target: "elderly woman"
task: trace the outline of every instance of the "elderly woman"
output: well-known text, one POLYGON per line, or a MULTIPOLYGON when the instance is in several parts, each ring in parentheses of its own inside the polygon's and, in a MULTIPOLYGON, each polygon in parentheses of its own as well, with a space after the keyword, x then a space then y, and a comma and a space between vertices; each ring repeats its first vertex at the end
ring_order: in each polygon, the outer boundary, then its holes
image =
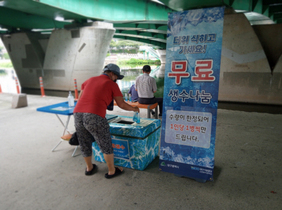
POLYGON ((77 104, 74 110, 74 116, 76 132, 81 149, 86 165, 85 175, 91 175, 95 173, 96 164, 92 164, 92 146, 91 135, 93 136, 104 156, 108 169, 108 173, 104 174, 106 178, 112 178, 122 173, 123 169, 114 166, 114 158, 109 125, 105 116, 107 107, 114 99, 119 107, 125 110, 139 112, 139 108, 128 105, 123 99, 123 96, 116 82, 117 79, 121 79, 125 76, 120 75, 120 68, 114 64, 109 64, 104 67, 104 72, 102 75, 90 78, 83 83, 81 89, 77 104))

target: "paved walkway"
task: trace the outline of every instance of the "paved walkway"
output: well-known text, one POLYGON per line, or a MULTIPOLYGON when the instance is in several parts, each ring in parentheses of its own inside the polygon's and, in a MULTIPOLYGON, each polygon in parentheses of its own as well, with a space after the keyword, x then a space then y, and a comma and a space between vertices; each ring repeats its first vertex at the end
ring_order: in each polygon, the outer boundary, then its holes
MULTIPOLYGON (((85 166, 82 156, 71 157, 74 148, 64 141, 55 152, 50 152, 59 140, 63 130, 55 115, 37 112, 36 108, 65 101, 67 98, 55 97, 44 97, 28 95, 28 106, 23 108, 11 109, 12 94, 0 94, 0 139, 1 143, 0 152, 1 167, 0 174, 0 210, 37 209, 43 210, 48 209, 82 209, 109 209, 113 210, 146 209, 229 209, 282 209, 282 169, 281 165, 282 155, 282 115, 224 110, 218 110, 217 136, 216 140, 214 182, 199 183, 191 179, 178 177, 173 174, 163 172, 158 170, 158 159, 154 160, 143 172, 126 168, 124 174, 111 180, 104 179, 104 174, 108 171, 105 163, 97 163, 99 171, 94 175, 87 178, 84 174, 85 166)), ((108 112, 112 114, 132 115, 115 107, 115 112, 108 112)), ((146 117, 146 110, 143 111, 141 117, 146 117)), ((73 118, 70 125, 73 130, 73 118)))

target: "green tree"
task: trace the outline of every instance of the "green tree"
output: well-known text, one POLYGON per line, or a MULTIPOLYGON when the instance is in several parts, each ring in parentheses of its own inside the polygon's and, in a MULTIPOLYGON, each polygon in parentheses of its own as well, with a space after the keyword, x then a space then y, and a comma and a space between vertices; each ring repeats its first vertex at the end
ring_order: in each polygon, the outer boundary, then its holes
POLYGON ((0 58, 3 59, 3 48, 5 47, 1 46, 0 47, 0 58))
POLYGON ((111 53, 138 53, 139 50, 139 46, 143 45, 138 43, 137 42, 125 40, 112 40, 110 44, 109 51, 111 53))
POLYGON ((9 53, 4 53, 3 56, 4 59, 10 59, 10 58, 8 54, 9 53))

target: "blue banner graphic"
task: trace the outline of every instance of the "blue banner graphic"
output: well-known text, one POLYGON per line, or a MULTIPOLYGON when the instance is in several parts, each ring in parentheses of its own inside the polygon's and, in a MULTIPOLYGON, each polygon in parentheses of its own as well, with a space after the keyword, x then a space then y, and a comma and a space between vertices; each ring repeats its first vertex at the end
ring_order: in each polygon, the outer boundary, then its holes
POLYGON ((168 26, 165 75, 163 114, 160 153, 160 169, 164 171, 196 179, 202 181, 213 180, 214 158, 218 97, 222 41, 224 14, 224 7, 217 7, 170 13, 168 20, 168 26))

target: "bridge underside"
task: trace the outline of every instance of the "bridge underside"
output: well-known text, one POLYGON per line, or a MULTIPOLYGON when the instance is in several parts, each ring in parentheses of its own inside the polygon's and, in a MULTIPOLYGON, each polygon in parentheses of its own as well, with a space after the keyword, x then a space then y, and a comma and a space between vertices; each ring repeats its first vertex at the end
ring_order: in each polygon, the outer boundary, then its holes
POLYGON ((89 22, 102 21, 113 23, 116 30, 114 37, 119 38, 143 42, 161 48, 165 48, 167 24, 167 14, 174 11, 179 11, 206 7, 223 6, 227 8, 233 8, 238 12, 244 13, 250 22, 260 24, 264 22, 282 23, 282 4, 281 0, 251 0, 247 1, 237 0, 204 0, 200 1, 196 0, 153 0, 149 1, 145 0, 130 0, 129 4, 127 0, 105 0, 101 1, 85 0, 23 0, 19 1, 9 0, 0 0, 0 33, 9 33, 24 31, 31 31, 45 33, 50 33, 55 29, 61 29, 74 23, 80 24, 84 24, 89 22))
MULTIPOLYGON (((113 38, 130 40, 152 45, 162 50, 161 57, 165 58, 167 19, 169 12, 178 11, 203 7, 222 6, 226 7, 224 26, 219 99, 225 101, 265 103, 272 104, 282 104, 282 46, 282 39, 276 35, 282 33, 282 24, 253 25, 249 23, 257 21, 247 16, 247 12, 256 12, 264 15, 267 23, 281 23, 281 3, 277 0, 255 0, 251 1, 231 0, 206 0, 202 1, 190 0, 160 0, 164 5, 152 1, 138 0, 131 0, 129 5, 128 0, 106 0, 102 1, 84 0, 38 0, 34 1, 24 0, 19 1, 3 0, 0 3, 0 29, 1 37, 10 56, 22 86, 29 88, 39 88, 39 79, 42 75, 45 88, 56 90, 73 90, 73 78, 78 80, 78 88, 85 79, 101 73, 110 41, 113 38)), ((157 75, 165 75, 161 73, 157 75)))
MULTIPOLYGON (((96 22, 94 25, 90 26, 54 30, 51 35, 43 35, 39 33, 23 32, 2 36, 2 39, 7 49, 12 60, 21 84, 25 88, 30 88, 39 89, 39 77, 43 77, 43 81, 45 89, 54 90, 73 90, 73 79, 77 79, 78 87, 88 78, 92 76, 99 75, 102 71, 107 50, 115 30, 112 25, 100 22, 96 22)), ((274 104, 282 104, 282 54, 281 50, 282 40, 276 40, 270 39, 277 34, 282 34, 282 29, 281 25, 251 26, 243 14, 230 13, 225 15, 220 79, 219 100, 223 101, 242 102, 274 104), (273 65, 269 65, 271 58, 273 65), (269 53, 267 47, 272 50, 269 53), (265 41, 261 44, 260 39, 265 41)), ((165 58, 165 50, 162 50, 161 58, 165 58)), ((158 75, 164 76, 163 72, 158 73, 158 75)), ((164 71, 163 68, 159 71, 164 71)))

